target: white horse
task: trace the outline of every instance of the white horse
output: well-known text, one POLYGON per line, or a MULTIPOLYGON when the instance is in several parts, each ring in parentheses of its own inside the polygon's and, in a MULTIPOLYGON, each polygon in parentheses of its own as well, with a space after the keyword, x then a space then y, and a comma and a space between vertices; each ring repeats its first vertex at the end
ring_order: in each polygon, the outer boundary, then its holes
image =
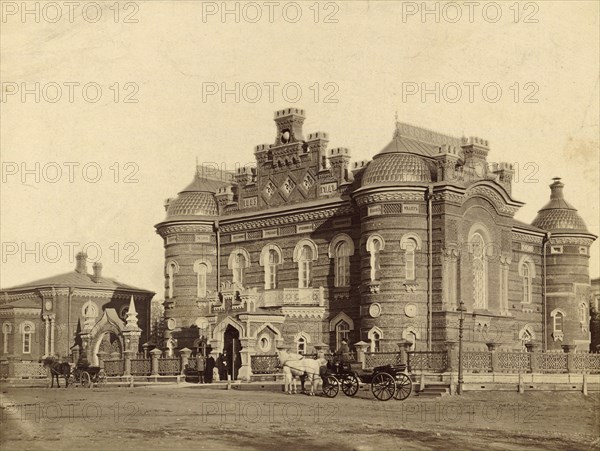
POLYGON ((288 352, 284 350, 278 350, 278 357, 283 368, 285 389, 286 393, 291 394, 293 385, 293 393, 296 393, 296 383, 295 378, 305 376, 307 377, 311 384, 310 396, 314 395, 320 376, 320 369, 327 364, 327 360, 323 358, 313 359, 302 356, 298 354, 288 352))

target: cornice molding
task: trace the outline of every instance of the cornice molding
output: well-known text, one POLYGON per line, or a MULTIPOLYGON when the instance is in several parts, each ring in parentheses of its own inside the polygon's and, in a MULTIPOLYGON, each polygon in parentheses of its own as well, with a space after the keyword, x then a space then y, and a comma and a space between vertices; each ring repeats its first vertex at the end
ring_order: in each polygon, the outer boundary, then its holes
POLYGON ((336 207, 290 214, 283 216, 267 217, 259 219, 252 219, 221 225, 221 231, 225 233, 243 231, 284 225, 295 224, 310 221, 327 219, 335 216, 352 214, 355 211, 351 205, 347 204, 336 207))

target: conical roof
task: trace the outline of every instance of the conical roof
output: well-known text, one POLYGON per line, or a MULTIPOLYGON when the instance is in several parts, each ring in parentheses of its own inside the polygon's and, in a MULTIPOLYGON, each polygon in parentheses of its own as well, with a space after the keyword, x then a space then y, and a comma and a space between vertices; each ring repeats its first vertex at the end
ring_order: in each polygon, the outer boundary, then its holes
POLYGON ((550 200, 543 208, 538 211, 538 214, 532 223, 535 226, 550 231, 572 231, 588 233, 587 226, 574 207, 565 200, 563 191, 564 185, 557 176, 550 186, 551 190, 550 200))

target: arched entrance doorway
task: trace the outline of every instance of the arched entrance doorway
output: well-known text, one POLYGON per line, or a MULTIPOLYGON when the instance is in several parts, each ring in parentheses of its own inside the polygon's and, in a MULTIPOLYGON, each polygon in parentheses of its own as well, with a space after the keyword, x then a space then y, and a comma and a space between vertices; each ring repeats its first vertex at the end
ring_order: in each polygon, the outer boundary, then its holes
POLYGON ((118 359, 122 358, 122 345, 119 336, 114 333, 109 331, 104 333, 99 341, 99 343, 94 357, 96 357, 98 352, 104 352, 105 358, 112 358, 117 357, 118 352, 118 359))
POLYGON ((237 379, 239 370, 241 366, 241 357, 240 353, 241 349, 241 343, 239 339, 239 331, 231 325, 228 325, 224 331, 223 342, 223 349, 226 354, 227 368, 229 369, 232 379, 237 379))

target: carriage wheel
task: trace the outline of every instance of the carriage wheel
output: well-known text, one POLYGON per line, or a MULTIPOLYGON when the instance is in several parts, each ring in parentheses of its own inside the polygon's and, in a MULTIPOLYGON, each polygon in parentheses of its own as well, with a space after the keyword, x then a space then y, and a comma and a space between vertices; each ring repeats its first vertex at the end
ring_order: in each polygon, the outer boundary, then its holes
POLYGON ((403 400, 409 397, 412 391, 412 381, 409 376, 403 373, 399 373, 396 377, 396 391, 394 396, 396 400, 403 400))
POLYGON ((323 385, 323 392, 326 397, 331 398, 336 397, 339 392, 339 382, 337 378, 333 376, 326 376, 323 385))
POLYGON ((395 381, 393 377, 387 373, 383 372, 377 374, 373 377, 371 387, 373 395, 380 401, 387 401, 393 397, 396 389, 395 385, 395 381))
POLYGON ((105 385, 107 381, 107 377, 105 372, 103 371, 105 370, 100 370, 97 375, 97 386, 100 387, 104 386, 105 385))
POLYGON ((358 391, 359 387, 359 382, 357 377, 353 374, 347 374, 341 382, 342 386, 342 390, 345 395, 351 397, 355 395, 358 391))
POLYGON ((80 379, 81 385, 85 388, 91 388, 92 384, 91 382, 91 378, 90 374, 86 371, 83 371, 80 375, 80 379))

